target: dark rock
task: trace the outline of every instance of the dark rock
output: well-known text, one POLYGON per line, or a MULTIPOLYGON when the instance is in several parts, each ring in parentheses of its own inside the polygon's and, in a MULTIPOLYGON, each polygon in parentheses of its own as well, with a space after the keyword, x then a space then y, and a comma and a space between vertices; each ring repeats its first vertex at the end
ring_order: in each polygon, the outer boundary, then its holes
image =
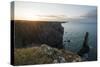
POLYGON ((78 55, 80 55, 82 57, 83 56, 90 51, 90 49, 88 43, 88 37, 89 33, 87 31, 84 38, 84 39, 82 48, 78 51, 78 55))
MULTIPOLYGON (((40 44, 40 45, 44 43, 47 44, 52 47, 59 48, 63 48, 63 31, 64 33, 63 29, 64 31, 63 27, 62 27, 60 22, 56 22, 42 21, 30 21, 18 20, 14 20, 16 21, 11 21, 15 23, 15 31, 14 29, 15 33, 15 47, 19 48, 20 47, 26 47, 30 46, 29 44, 35 43, 36 44, 40 44)), ((33 45, 31 46, 36 46, 37 45, 33 45)))
POLYGON ((70 40, 67 40, 67 42, 70 42, 70 40))

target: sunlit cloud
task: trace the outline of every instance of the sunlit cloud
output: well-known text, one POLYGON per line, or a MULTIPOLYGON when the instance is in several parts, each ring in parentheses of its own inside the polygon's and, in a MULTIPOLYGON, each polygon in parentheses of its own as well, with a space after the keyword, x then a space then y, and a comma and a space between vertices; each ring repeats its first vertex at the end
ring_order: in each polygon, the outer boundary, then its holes
POLYGON ((63 15, 36 15, 42 19, 48 20, 51 21, 49 20, 56 21, 58 20, 59 21, 65 21, 69 18, 67 16, 63 15))

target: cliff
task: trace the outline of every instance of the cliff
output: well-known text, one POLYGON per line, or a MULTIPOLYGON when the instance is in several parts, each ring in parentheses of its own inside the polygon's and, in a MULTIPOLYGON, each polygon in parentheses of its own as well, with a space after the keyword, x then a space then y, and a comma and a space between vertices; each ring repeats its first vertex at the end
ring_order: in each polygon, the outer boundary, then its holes
POLYGON ((15 27, 15 31, 14 29, 15 33, 15 47, 18 48, 26 47, 33 46, 40 46, 40 45, 45 43, 46 44, 52 47, 58 48, 62 49, 60 48, 63 48, 63 30, 64 30, 62 26, 61 27, 61 22, 57 22, 51 21, 53 22, 47 21, 30 21, 18 20, 12 21, 14 20, 10 21, 13 23, 14 21, 15 25, 14 24, 15 27), (34 45, 37 44, 39 45, 34 45))

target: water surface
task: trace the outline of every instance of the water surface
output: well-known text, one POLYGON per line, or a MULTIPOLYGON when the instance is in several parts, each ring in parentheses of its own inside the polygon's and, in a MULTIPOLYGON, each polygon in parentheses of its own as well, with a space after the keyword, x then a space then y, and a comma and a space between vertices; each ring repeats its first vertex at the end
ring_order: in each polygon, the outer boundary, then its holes
POLYGON ((72 51, 72 52, 76 52, 79 51, 82 46, 84 38, 86 32, 89 32, 88 44, 90 48, 90 52, 88 54, 88 59, 86 60, 96 60, 97 59, 96 55, 97 57, 97 24, 95 23, 76 23, 70 22, 68 23, 63 23, 62 25, 64 28, 63 43, 66 49, 72 51), (66 41, 70 40, 70 43, 66 41))

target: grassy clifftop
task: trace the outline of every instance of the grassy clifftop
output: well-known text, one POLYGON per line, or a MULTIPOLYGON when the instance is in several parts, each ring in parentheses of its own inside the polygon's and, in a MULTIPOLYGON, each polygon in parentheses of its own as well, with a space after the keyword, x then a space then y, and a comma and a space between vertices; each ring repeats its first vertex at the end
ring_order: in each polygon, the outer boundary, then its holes
POLYGON ((78 55, 73 53, 69 51, 66 51, 63 49, 52 48, 52 47, 45 45, 47 44, 43 44, 39 47, 35 47, 27 48, 19 48, 15 49, 14 54, 15 57, 14 58, 15 61, 14 62, 15 65, 20 65, 35 64, 43 64, 58 63, 73 62, 77 62, 81 61, 80 55, 79 57, 78 55))

